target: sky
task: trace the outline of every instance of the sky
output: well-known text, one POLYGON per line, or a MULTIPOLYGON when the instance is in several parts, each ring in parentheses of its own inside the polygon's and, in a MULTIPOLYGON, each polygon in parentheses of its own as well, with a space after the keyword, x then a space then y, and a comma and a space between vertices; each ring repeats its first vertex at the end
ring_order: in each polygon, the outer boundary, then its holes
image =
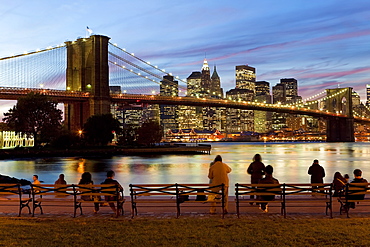
MULTIPOLYGON (((52 1, 0 0, 0 57, 53 46, 86 36, 86 25, 96 34, 109 36, 112 42, 143 59, 185 79, 194 71, 200 71, 205 56, 212 70, 215 64, 225 92, 235 87, 235 66, 246 64, 256 68, 257 80, 269 81, 271 87, 277 84, 281 78, 296 78, 298 82, 299 95, 305 98, 321 92, 326 88, 351 87, 360 94, 361 100, 366 101, 366 84, 370 84, 370 1, 366 0, 345 1, 341 0, 261 0, 257 1, 243 0, 202 0, 198 1, 140 0, 131 1, 125 0, 76 0, 52 1)), ((7 111, 14 103, 1 101, 0 112, 7 111)))

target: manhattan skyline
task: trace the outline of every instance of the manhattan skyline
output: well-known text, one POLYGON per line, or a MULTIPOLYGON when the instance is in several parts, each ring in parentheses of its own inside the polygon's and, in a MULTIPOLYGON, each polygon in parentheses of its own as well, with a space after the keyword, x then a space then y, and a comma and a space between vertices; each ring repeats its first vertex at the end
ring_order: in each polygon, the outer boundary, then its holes
MULTIPOLYGON (((325 88, 352 87, 360 94, 363 102, 366 98, 366 84, 370 84, 370 71, 368 54, 370 53, 370 2, 361 0, 355 2, 328 0, 324 2, 315 1, 289 0, 279 2, 267 0, 258 2, 242 1, 223 2, 219 1, 183 2, 163 1, 156 3, 149 1, 138 1, 125 3, 121 1, 94 1, 53 2, 40 0, 36 2, 18 1, 8 2, 0 6, 0 30, 4 31, 0 39, 0 57, 5 57, 10 55, 52 46, 87 35, 87 26, 96 34, 110 36, 112 42, 141 58, 164 69, 183 79, 187 78, 193 71, 200 71, 205 56, 211 68, 216 65, 224 92, 235 87, 235 65, 247 65, 256 68, 257 80, 269 81, 271 86, 277 84, 281 78, 294 78, 298 80, 299 95, 304 98, 319 93, 325 88)), ((5 109, 0 112, 6 111, 15 103, 1 103, 5 109)))

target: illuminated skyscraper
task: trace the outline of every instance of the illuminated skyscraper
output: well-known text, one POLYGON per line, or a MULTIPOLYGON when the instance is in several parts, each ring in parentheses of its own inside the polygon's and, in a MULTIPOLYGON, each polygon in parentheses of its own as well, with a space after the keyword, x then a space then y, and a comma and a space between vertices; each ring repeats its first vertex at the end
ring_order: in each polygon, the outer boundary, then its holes
POLYGON ((293 96, 298 96, 298 87, 297 80, 294 78, 282 78, 284 79, 280 79, 280 83, 286 85, 286 95, 293 96))
POLYGON ((279 83, 281 84, 277 84, 272 88, 273 104, 279 104, 277 103, 285 104, 286 100, 286 86, 287 85, 279 83))
POLYGON ((187 96, 194 97, 200 97, 202 93, 202 87, 201 83, 202 79, 202 75, 201 72, 195 71, 197 72, 192 72, 190 76, 187 79, 187 96))
MULTIPOLYGON (((202 121, 203 116, 202 107, 188 106, 179 106, 179 121, 178 121, 180 129, 203 129, 203 125, 202 121)), ((202 73, 198 71, 192 73, 187 79, 187 97, 203 97, 204 91, 202 87, 202 73)))
POLYGON ((221 81, 216 69, 216 66, 214 66, 214 70, 211 77, 211 86, 210 90, 211 94, 211 97, 222 98, 223 96, 223 91, 221 87, 221 81))
MULTIPOLYGON (((260 133, 265 133, 269 132, 272 128, 272 114, 271 112, 263 111, 254 111, 254 131, 260 133)), ((254 101, 261 103, 271 104, 270 86, 270 83, 265 81, 258 81, 256 82, 255 83, 255 94, 254 101)))
POLYGON ((210 95, 211 93, 211 84, 210 69, 208 65, 208 63, 206 59, 204 59, 201 74, 201 90, 204 98, 210 95))
MULTIPOLYGON (((229 133, 235 132, 250 131, 254 131, 254 110, 245 110, 228 108, 226 118, 226 131, 229 133)), ((254 96, 254 92, 252 90, 235 88, 230 90, 226 92, 226 98, 231 100, 240 101, 253 101, 254 96)))
MULTIPOLYGON (((165 133, 169 129, 177 129, 178 127, 178 106, 174 105, 160 105, 160 119, 161 125, 165 133)), ((160 95, 163 96, 178 96, 178 81, 174 81, 174 77, 173 76, 165 75, 167 76, 163 76, 163 80, 161 81, 160 88, 160 95)))
POLYGON ((247 89, 253 91, 255 91, 256 71, 254 67, 251 67, 247 65, 238 65, 240 66, 236 66, 236 88, 239 89, 247 89))
POLYGON ((366 105, 369 106, 370 106, 370 84, 367 84, 366 87, 366 94, 367 98, 366 105))

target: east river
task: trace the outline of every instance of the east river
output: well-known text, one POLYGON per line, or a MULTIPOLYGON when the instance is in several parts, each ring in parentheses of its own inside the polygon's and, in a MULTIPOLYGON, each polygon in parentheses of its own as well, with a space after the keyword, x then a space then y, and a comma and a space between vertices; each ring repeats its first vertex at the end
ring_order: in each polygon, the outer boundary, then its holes
POLYGON ((38 174, 40 180, 44 183, 54 183, 60 173, 64 173, 68 183, 78 183, 82 173, 86 171, 90 172, 95 183, 103 182, 107 170, 115 170, 116 178, 125 188, 125 195, 129 194, 129 183, 208 183, 207 177, 209 165, 217 154, 221 155, 223 159, 232 169, 230 176, 230 194, 233 194, 235 183, 250 183, 250 177, 246 172, 247 167, 252 161, 254 154, 258 153, 262 155, 263 163, 274 167, 274 176, 282 183, 306 183, 310 181, 310 177, 306 172, 314 159, 318 159, 320 164, 325 168, 326 173, 325 182, 332 182, 334 172, 339 171, 343 174, 349 173, 351 179, 353 170, 357 168, 362 169, 364 178, 370 179, 370 143, 242 143, 211 143, 212 147, 211 155, 165 155, 143 156, 118 156, 104 159, 82 158, 56 158, 34 159, 0 160, 0 174, 31 180, 33 174, 38 174))

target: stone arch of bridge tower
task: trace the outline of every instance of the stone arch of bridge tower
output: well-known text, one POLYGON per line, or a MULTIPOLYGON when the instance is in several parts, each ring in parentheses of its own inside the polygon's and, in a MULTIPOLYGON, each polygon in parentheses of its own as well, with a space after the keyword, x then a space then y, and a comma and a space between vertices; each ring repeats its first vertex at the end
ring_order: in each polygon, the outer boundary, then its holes
POLYGON ((326 100, 327 110, 330 112, 337 113, 345 115, 348 115, 349 119, 353 117, 352 106, 352 88, 348 87, 349 88, 344 88, 326 89, 326 100))
POLYGON ((354 136, 354 122, 352 104, 352 88, 346 88, 326 89, 327 94, 326 97, 326 104, 328 112, 336 113, 348 116, 340 118, 336 116, 330 117, 327 118, 327 142, 351 142, 355 141, 354 136))

